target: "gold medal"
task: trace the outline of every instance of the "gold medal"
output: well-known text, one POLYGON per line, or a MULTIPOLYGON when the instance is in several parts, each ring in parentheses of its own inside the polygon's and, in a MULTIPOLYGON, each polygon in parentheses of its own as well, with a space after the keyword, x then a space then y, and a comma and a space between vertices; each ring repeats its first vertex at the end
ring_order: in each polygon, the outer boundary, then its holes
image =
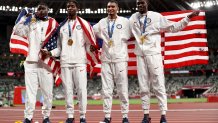
POLYGON ((31 18, 31 23, 36 23, 36 18, 34 17, 31 18))
POLYGON ((71 46, 72 46, 73 42, 73 40, 71 39, 68 40, 68 45, 71 46))
POLYGON ((144 44, 147 39, 147 37, 143 35, 143 36, 140 37, 141 44, 144 44))
POLYGON ((113 41, 111 40, 110 41, 109 39, 108 44, 110 48, 113 44, 113 41))
POLYGON ((143 44, 145 39, 144 36, 141 36, 140 38, 141 44, 143 44))

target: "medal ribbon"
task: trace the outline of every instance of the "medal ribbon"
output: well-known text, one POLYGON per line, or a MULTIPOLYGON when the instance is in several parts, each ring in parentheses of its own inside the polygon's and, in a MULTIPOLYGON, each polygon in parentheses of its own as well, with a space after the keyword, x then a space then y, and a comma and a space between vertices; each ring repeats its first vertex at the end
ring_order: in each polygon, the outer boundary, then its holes
POLYGON ((144 32, 145 33, 146 26, 147 22, 147 17, 146 15, 144 21, 143 26, 143 30, 141 30, 142 24, 142 22, 140 20, 140 15, 138 18, 140 26, 141 34, 141 36, 144 32))
MULTIPOLYGON (((71 28, 69 22, 68 23, 69 36, 71 39, 72 35, 71 32, 71 28)), ((72 28, 72 33, 75 28, 77 21, 76 19, 75 21, 72 28)))
POLYGON ((115 19, 112 25, 110 29, 110 24, 108 19, 108 34, 110 39, 111 39, 113 34, 115 22, 116 21, 115 19))

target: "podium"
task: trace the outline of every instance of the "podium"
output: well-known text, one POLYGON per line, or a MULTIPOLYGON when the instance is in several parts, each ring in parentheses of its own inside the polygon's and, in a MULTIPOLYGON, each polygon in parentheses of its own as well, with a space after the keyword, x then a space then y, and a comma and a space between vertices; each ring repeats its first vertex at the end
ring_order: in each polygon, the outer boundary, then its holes
MULTIPOLYGON (((25 95, 26 97, 26 87, 20 86, 15 86, 14 89, 14 97, 13 101, 14 105, 21 105, 25 104, 26 99, 25 95)), ((42 102, 43 102, 43 98, 39 87, 36 98, 36 106, 41 106, 42 102)))

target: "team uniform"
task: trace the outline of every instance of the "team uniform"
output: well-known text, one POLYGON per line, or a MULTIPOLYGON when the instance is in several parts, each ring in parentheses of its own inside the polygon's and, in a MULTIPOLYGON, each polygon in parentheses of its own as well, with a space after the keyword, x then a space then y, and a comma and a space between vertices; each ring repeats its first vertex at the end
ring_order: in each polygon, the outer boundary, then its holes
POLYGON ((114 82, 116 85, 119 97, 121 101, 121 111, 123 115, 123 117, 127 117, 129 110, 128 86, 128 79, 127 75, 128 69, 127 70, 128 62, 127 64, 128 59, 127 40, 131 37, 130 32, 129 23, 128 19, 119 16, 114 20, 109 20, 108 18, 104 18, 99 21, 93 28, 96 35, 103 40, 102 50, 100 58, 102 63, 101 66, 102 89, 102 90, 104 102, 103 107, 106 119, 111 117, 112 99, 113 96, 114 82))
MULTIPOLYGON (((58 48, 51 51, 52 56, 60 57, 61 69, 61 77, 63 81, 63 85, 65 90, 66 110, 67 115, 68 113, 68 118, 74 118, 73 92, 74 88, 77 88, 74 90, 76 90, 79 102, 80 118, 85 118, 87 103, 87 68, 86 70, 87 58, 86 54, 90 49, 90 45, 91 45, 82 28, 80 22, 79 24, 78 19, 72 20, 68 19, 65 23, 60 29, 59 36, 58 44, 58 48)), ((83 22, 86 27, 90 27, 87 21, 86 21, 82 19, 83 22)))
POLYGON ((19 23, 14 27, 14 32, 18 35, 23 37, 27 37, 28 43, 29 43, 28 50, 28 54, 24 63, 25 73, 26 96, 25 109, 24 113, 26 119, 27 117, 30 121, 33 117, 33 113, 35 109, 36 97, 38 88, 40 87, 44 101, 43 102, 42 113, 44 117, 44 119, 49 117, 52 106, 53 92, 52 94, 53 89, 53 85, 54 81, 52 72, 50 68, 44 63, 40 60, 39 55, 40 50, 43 46, 45 40, 48 35, 48 33, 51 28, 51 26, 55 26, 57 23, 55 19, 48 17, 47 21, 37 20, 31 21, 29 25, 24 25, 25 20, 26 22, 26 17, 23 17, 19 23))
POLYGON ((137 58, 137 71, 140 89, 141 91, 142 107, 144 111, 144 114, 149 114, 150 104, 150 86, 152 86, 155 94, 159 100, 159 104, 162 116, 163 115, 165 115, 167 110, 167 97, 165 87, 165 82, 162 59, 161 50, 161 32, 176 32, 183 29, 188 23, 189 22, 189 18, 185 18, 178 22, 172 22, 166 19, 165 17, 158 13, 150 11, 148 11, 146 15, 143 15, 138 12, 134 13, 130 18, 130 26, 132 33, 136 39, 134 53, 136 54, 137 58))

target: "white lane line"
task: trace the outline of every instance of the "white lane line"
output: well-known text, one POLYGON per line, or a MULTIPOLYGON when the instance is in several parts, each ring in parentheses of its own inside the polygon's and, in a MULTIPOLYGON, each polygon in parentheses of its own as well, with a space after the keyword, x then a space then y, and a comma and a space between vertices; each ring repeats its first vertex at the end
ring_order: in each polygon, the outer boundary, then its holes
MULTIPOLYGON (((191 112, 200 111, 218 111, 218 109, 171 109, 167 111, 170 112, 182 112, 193 111, 191 112)), ((22 111, 25 109, 0 109, 0 111, 22 111)), ((65 110, 61 109, 54 109, 56 110, 52 109, 53 112, 64 112, 67 110, 63 109, 65 110)), ((98 112, 103 110, 87 110, 87 112, 98 112)), ((128 110, 131 112, 140 112, 143 110, 128 110)), ((158 111, 159 113, 160 110, 149 110, 152 112, 157 112, 158 111)), ((119 112, 122 110, 111 110, 114 112, 119 112)), ((34 111, 40 111, 42 110, 37 109, 34 111)), ((76 110, 74 111, 78 111, 80 110, 76 110)))

